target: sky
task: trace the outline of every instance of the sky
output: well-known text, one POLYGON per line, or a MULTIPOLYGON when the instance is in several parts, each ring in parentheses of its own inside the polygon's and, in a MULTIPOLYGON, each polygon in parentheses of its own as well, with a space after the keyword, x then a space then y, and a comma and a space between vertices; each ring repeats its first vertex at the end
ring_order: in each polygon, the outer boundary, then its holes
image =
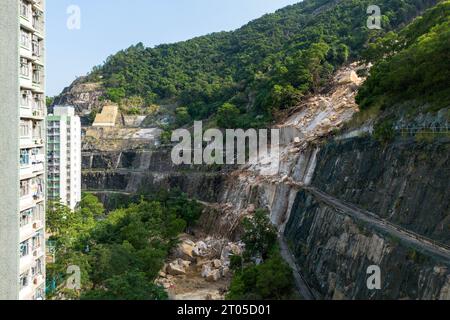
POLYGON ((234 30, 254 19, 288 5, 296 3, 301 0, 46 0, 47 26, 47 42, 46 46, 47 64, 47 96, 53 96, 58 94, 76 78, 89 72, 93 66, 101 64, 108 56, 139 42, 151 47, 164 43, 171 43, 184 40, 214 32, 234 30))

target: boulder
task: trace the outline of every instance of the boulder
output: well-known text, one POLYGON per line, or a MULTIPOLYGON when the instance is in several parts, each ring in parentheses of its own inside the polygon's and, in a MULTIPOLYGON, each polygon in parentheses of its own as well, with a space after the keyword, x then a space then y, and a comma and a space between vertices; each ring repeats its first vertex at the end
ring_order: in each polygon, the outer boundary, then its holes
POLYGON ((210 282, 214 282, 218 281, 221 277, 221 273, 220 270, 216 269, 215 269, 211 271, 206 278, 206 281, 210 282))
POLYGON ((208 248, 205 242, 201 241, 198 241, 193 248, 192 253, 193 256, 201 257, 207 255, 208 248))
POLYGON ((193 253, 194 246, 187 242, 182 242, 177 248, 175 254, 175 256, 184 260, 192 261, 196 261, 195 260, 193 253))
POLYGON ((230 271, 229 267, 225 266, 221 269, 221 273, 222 277, 226 277, 228 275, 230 271))
POLYGON ((214 268, 218 268, 222 267, 222 261, 218 259, 216 259, 212 261, 214 268))
POLYGON ((203 278, 207 278, 208 277, 212 270, 210 264, 204 264, 202 267, 201 275, 203 278))
POLYGON ((191 265, 191 261, 184 260, 180 259, 178 259, 177 262, 177 264, 185 268, 187 268, 191 265))
POLYGON ((185 275, 186 273, 185 267, 174 262, 175 263, 169 263, 167 267, 167 272, 168 274, 176 276, 181 275, 185 275))

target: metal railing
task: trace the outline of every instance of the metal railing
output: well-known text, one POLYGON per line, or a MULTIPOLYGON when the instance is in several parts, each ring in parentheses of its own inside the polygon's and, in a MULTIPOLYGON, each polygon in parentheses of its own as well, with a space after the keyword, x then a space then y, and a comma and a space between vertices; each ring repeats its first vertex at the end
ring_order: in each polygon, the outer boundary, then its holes
POLYGON ((421 134, 449 134, 450 132, 450 126, 448 123, 444 125, 432 126, 398 126, 394 129, 402 135, 408 135, 413 136, 420 133, 421 134))

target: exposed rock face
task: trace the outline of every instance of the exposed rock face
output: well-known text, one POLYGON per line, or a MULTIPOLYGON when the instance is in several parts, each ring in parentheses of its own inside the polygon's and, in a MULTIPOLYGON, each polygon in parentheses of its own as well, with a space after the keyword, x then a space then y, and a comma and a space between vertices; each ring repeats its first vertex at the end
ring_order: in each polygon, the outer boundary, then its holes
POLYGON ((449 194, 450 168, 450 141, 445 139, 431 143, 418 143, 412 139, 404 139, 385 146, 368 138, 360 138, 338 143, 329 143, 322 148, 317 157, 317 166, 312 184, 316 187, 338 198, 355 204, 377 214, 382 217, 416 232, 443 242, 450 243, 450 199, 449 194))
POLYGON ((93 109, 97 109, 101 107, 102 103, 99 98, 104 95, 104 91, 100 83, 84 83, 85 79, 84 77, 80 77, 75 81, 68 87, 64 89, 62 93, 57 97, 55 99, 54 105, 71 105, 75 107, 78 114, 82 116, 90 113, 93 109))
POLYGON ((170 156, 171 149, 160 148, 147 150, 130 150, 106 152, 102 151, 86 151, 82 153, 82 163, 83 167, 82 182, 82 190, 99 191, 104 190, 134 194, 158 192, 162 189, 169 189, 178 188, 190 195, 204 201, 216 202, 224 180, 225 174, 214 170, 209 171, 203 167, 185 166, 177 167, 173 165, 170 156))
MULTIPOLYGON (((359 135, 370 135, 372 128, 367 125, 332 139, 332 130, 340 127, 358 111, 354 98, 361 80, 356 75, 354 65, 339 71, 329 92, 307 100, 278 125, 281 130, 280 165, 275 173, 263 165, 246 166, 232 172, 218 172, 213 168, 188 166, 174 167, 170 159, 170 149, 120 147, 112 152, 89 147, 83 155, 83 190, 106 190, 133 194, 141 192, 151 193, 163 189, 177 188, 205 202, 206 208, 200 220, 201 230, 195 230, 206 241, 185 245, 179 258, 191 262, 190 251, 195 262, 184 271, 194 279, 188 290, 169 274, 163 284, 181 298, 192 297, 194 292, 221 297, 220 286, 205 291, 203 285, 206 277, 221 284, 229 271, 226 257, 240 248, 222 244, 214 255, 209 249, 207 234, 220 239, 238 240, 241 233, 240 222, 258 208, 268 208, 272 221, 292 246, 292 252, 304 276, 320 297, 335 299, 450 299, 449 261, 432 252, 403 239, 397 239, 373 222, 367 223, 323 201, 308 189, 314 188, 324 192, 337 201, 345 201, 358 208, 367 210, 382 223, 385 219, 407 232, 412 231, 443 242, 449 242, 450 220, 448 189, 449 173, 449 142, 445 139, 429 144, 420 143, 410 139, 398 139, 393 143, 381 145, 369 137, 360 139, 359 135), (367 285, 367 266, 378 265, 382 273, 382 290, 368 290, 367 285), (183 286, 178 292, 172 286, 183 286)), ((110 196, 106 191, 105 198, 110 196)))
POLYGON ((319 202, 312 196, 304 192, 300 192, 293 207, 291 217, 286 227, 285 236, 292 245, 299 264, 306 278, 321 294, 325 299, 430 299, 450 299, 448 288, 450 284, 450 274, 447 263, 432 255, 420 253, 418 249, 403 245, 400 239, 392 239, 369 225, 365 225, 334 209, 319 202), (381 290, 369 290, 367 286, 367 268, 372 265, 378 265, 381 270, 381 290))

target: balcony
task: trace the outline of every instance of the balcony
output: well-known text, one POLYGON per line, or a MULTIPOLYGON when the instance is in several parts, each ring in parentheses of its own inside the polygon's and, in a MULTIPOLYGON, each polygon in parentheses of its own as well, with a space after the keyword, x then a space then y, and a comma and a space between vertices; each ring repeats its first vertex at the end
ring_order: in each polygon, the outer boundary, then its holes
POLYGON ((20 76, 20 80, 19 82, 21 87, 27 89, 31 89, 33 88, 33 84, 30 76, 24 75, 26 74, 21 74, 20 76))
POLYGON ((20 242, 22 242, 29 239, 35 234, 35 229, 34 231, 32 223, 28 223, 28 224, 20 228, 20 242))
POLYGON ((32 89, 38 92, 43 92, 44 82, 43 68, 40 66, 35 65, 33 66, 32 81, 32 89))
POLYGON ((44 25, 43 14, 41 11, 37 10, 36 9, 33 13, 32 22, 32 26, 36 33, 36 34, 41 35, 45 34, 44 33, 44 25))
POLYGON ((33 117, 33 115, 32 108, 28 106, 21 106, 20 109, 20 116, 21 118, 32 119, 33 117))
POLYGON ((31 112, 32 118, 37 119, 41 119, 42 121, 45 117, 45 110, 43 108, 39 107, 33 107, 31 110, 31 112))
POLYGON ((20 166, 20 180, 23 180, 31 178, 33 175, 33 167, 30 165, 20 166))
POLYGON ((43 41, 38 38, 37 36, 33 35, 33 39, 31 43, 31 53, 33 61, 42 62, 44 57, 44 50, 43 41))
POLYGON ((20 24, 25 27, 29 29, 32 29, 32 9, 30 5, 24 1, 21 1, 20 6, 20 24))
POLYGON ((43 246, 39 245, 41 246, 36 246, 38 247, 33 248, 32 253, 33 251, 33 260, 43 257, 44 253, 43 246))
POLYGON ((43 201, 45 197, 44 193, 42 192, 37 192, 33 194, 33 199, 35 203, 38 203, 43 201))
POLYGON ((38 163, 33 163, 32 168, 32 170, 33 174, 37 174, 45 172, 44 171, 44 163, 42 162, 36 162, 38 163))
POLYGON ((31 156, 31 159, 32 163, 39 162, 45 162, 45 155, 42 153, 38 153, 40 154, 35 154, 31 156))
POLYGON ((20 290, 19 295, 19 300, 32 300, 32 299, 34 292, 33 287, 30 285, 28 285, 20 290))
POLYGON ((29 254, 20 258, 20 273, 26 272, 26 271, 30 269, 34 261, 33 255, 29 254))
POLYGON ((29 195, 24 196, 20 198, 20 211, 23 211, 33 207, 34 206, 34 202, 33 197, 30 193, 29 195))
POLYGON ((45 143, 44 139, 38 136, 37 137, 33 137, 32 140, 32 145, 36 146, 37 147, 44 146, 44 141, 45 143))

